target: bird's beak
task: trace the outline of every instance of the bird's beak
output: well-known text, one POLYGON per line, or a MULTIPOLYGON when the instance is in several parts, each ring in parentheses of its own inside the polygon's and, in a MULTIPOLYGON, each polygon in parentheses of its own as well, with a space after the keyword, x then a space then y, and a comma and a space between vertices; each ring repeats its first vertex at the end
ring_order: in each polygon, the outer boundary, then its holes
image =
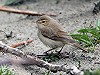
POLYGON ((32 23, 36 23, 38 21, 32 21, 32 23))
POLYGON ((35 23, 38 23, 38 20, 36 20, 35 23))
POLYGON ((38 24, 39 22, 40 24, 40 20, 38 20, 34 22, 38 24))

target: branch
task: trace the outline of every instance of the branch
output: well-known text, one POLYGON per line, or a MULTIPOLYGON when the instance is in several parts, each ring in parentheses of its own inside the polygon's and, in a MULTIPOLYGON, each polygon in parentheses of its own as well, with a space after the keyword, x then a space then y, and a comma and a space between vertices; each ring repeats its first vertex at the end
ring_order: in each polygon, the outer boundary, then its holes
POLYGON ((28 65, 26 64, 32 65, 30 64, 26 61, 20 58, 15 59, 17 58, 12 58, 8 56, 7 58, 5 57, 0 57, 0 65, 6 64, 11 65, 11 64, 22 65, 28 65))
MULTIPOLYGON (((20 60, 16 59, 17 63, 19 64, 23 64, 24 63, 25 64, 36 65, 40 67, 44 68, 53 72, 62 71, 68 73, 69 72, 74 75, 83 75, 83 71, 80 71, 77 67, 72 65, 70 66, 62 65, 58 65, 52 64, 40 59, 35 56, 26 55, 22 52, 19 50, 15 48, 13 48, 5 44, 0 41, 0 51, 3 52, 12 54, 17 56, 21 58, 20 60)), ((14 61, 14 59, 10 59, 13 61, 14 61)), ((16 63, 15 61, 14 63, 16 63)), ((10 61, 9 62, 10 64, 10 61)))
POLYGON ((11 45, 10 47, 15 48, 19 46, 28 44, 32 42, 34 40, 27 40, 27 41, 16 43, 11 45))
POLYGON ((33 11, 27 11, 29 10, 25 11, 16 9, 4 6, 0 6, 0 11, 12 13, 21 14, 28 15, 37 16, 48 15, 52 16, 56 16, 56 14, 52 13, 53 14, 40 13, 33 11))

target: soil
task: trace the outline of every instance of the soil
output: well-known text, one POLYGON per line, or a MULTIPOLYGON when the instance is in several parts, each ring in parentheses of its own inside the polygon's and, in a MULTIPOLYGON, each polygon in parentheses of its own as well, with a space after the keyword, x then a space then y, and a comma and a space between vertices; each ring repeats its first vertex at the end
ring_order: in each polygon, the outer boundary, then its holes
MULTIPOLYGON (((100 20, 100 14, 93 16, 92 12, 94 7, 94 2, 96 3, 100 0, 58 0, 38 0, 35 2, 25 2, 24 4, 16 6, 11 6, 11 7, 22 10, 28 10, 40 12, 49 13, 56 13, 57 15, 56 17, 52 17, 55 19, 59 21, 66 32, 71 33, 76 33, 77 30, 81 28, 87 27, 91 25, 94 26, 96 26, 96 22, 99 18, 100 20)), ((37 36, 37 25, 33 22, 31 21, 36 21, 38 18, 38 16, 35 16, 27 18, 26 19, 27 15, 16 14, 3 12, 0 11, 0 30, 5 31, 8 35, 12 30, 13 34, 13 38, 8 38, 10 39, 5 38, 4 34, 2 33, 1 32, 0 38, 3 42, 9 45, 11 45, 11 44, 24 41, 28 39, 33 39, 34 41, 27 46, 22 49, 21 50, 25 52, 32 52, 36 54, 44 54, 42 53, 46 51, 50 48, 47 47, 43 44, 42 43, 37 36), (1 36, 2 35, 4 36, 1 36)), ((79 58, 81 66, 80 68, 83 69, 89 69, 94 70, 92 69, 100 68, 100 64, 95 64, 96 62, 100 62, 100 53, 99 44, 97 47, 95 51, 93 52, 85 53, 80 50, 81 49, 74 48, 76 47, 66 45, 63 50, 63 51, 74 52, 78 59, 79 58), (83 58, 84 56, 88 58, 83 58)), ((16 75, 42 75, 46 72, 48 72, 46 69, 35 66, 32 66, 28 67, 15 65, 11 65, 8 67, 16 73, 16 75)), ((62 65, 66 63, 69 65, 73 64, 77 66, 78 66, 78 62, 77 60, 73 60, 73 58, 68 58, 64 59, 59 59, 61 60, 54 62, 50 62, 54 64, 58 64, 62 65)), ((61 73, 62 75, 66 75, 66 73, 62 72, 52 73, 51 71, 50 75, 58 75, 61 73)), ((3 5, 6 0, 0 0, 0 5, 3 5)), ((6 55, 1 55, 2 58, 2 56, 6 57, 11 56, 10 54, 4 54, 6 55)))

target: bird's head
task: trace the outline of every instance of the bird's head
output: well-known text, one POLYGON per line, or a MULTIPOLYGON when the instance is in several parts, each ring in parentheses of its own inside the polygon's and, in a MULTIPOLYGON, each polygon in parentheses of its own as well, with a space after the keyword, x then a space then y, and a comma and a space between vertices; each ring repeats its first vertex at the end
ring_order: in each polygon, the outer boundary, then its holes
POLYGON ((37 25, 46 26, 48 26, 51 20, 51 18, 49 16, 45 15, 44 15, 40 17, 36 22, 37 25))
POLYGON ((36 22, 36 23, 39 29, 46 28, 50 28, 54 30, 60 30, 61 28, 59 23, 55 20, 49 16, 45 15, 41 16, 36 22))

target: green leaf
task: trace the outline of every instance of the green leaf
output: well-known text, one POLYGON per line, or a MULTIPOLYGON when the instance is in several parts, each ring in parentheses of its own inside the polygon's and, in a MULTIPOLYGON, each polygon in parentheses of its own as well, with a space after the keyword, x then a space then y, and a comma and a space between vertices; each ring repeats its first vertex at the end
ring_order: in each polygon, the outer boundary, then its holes
POLYGON ((85 70, 84 71, 84 75, 100 75, 100 69, 98 69, 93 71, 85 70))
POLYGON ((88 29, 81 29, 77 31, 80 33, 88 33, 88 29))
POLYGON ((99 28, 100 26, 100 21, 98 20, 97 19, 96 25, 96 29, 99 30, 100 30, 99 28))
POLYGON ((84 75, 92 75, 92 74, 89 70, 85 70, 84 73, 84 75))
POLYGON ((97 28, 100 32, 100 26, 97 26, 97 28))
POLYGON ((73 34, 71 35, 74 39, 85 42, 87 43, 91 41, 90 37, 88 35, 80 34, 73 34))
POLYGON ((100 69, 98 69, 94 71, 93 70, 92 75, 100 75, 100 69))
POLYGON ((91 35, 93 37, 97 39, 100 39, 100 31, 95 28, 93 29, 89 29, 88 31, 91 35))
POLYGON ((4 66, 0 66, 0 75, 16 75, 11 71, 9 70, 6 65, 4 66))
POLYGON ((71 34, 72 37, 80 43, 82 43, 86 46, 92 46, 92 42, 93 42, 91 38, 87 35, 81 34, 71 34))

